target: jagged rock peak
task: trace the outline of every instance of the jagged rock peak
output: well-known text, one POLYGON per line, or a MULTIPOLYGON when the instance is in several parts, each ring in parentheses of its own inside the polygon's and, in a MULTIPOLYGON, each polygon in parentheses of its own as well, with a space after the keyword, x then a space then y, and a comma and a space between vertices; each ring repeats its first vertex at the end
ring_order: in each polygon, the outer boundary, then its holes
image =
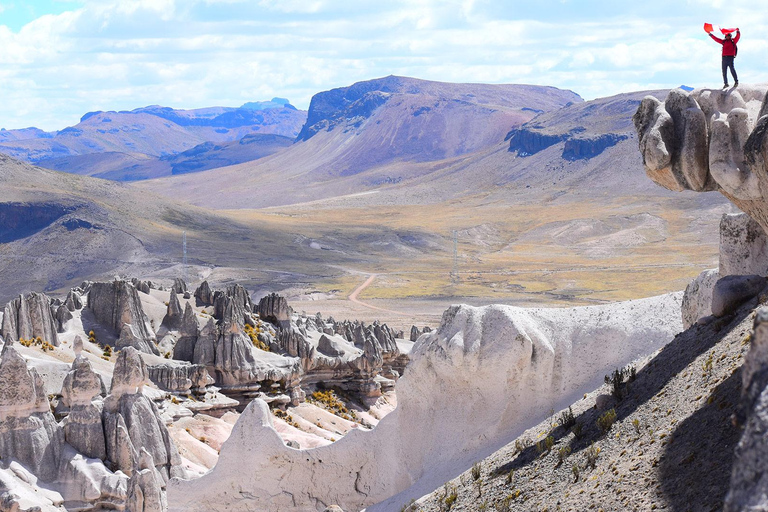
POLYGON ((38 337, 55 346, 59 345, 57 323, 52 312, 51 299, 45 294, 33 292, 25 296, 20 296, 6 304, 3 313, 3 321, 0 333, 7 342, 17 341, 21 339, 30 339, 38 337))
POLYGON ((125 324, 131 324, 133 327, 132 331, 136 337, 146 342, 154 343, 156 338, 148 319, 144 311, 136 289, 132 284, 123 280, 117 280, 107 283, 91 283, 88 295, 88 307, 93 313, 96 320, 112 329, 116 334, 121 333, 125 324))
POLYGON ((175 278, 173 284, 171 288, 171 293, 179 294, 183 294, 187 292, 187 285, 185 281, 181 278, 175 278))
POLYGON ((207 280, 202 282, 194 292, 194 296, 196 299, 196 306, 204 306, 213 305, 213 293, 211 289, 207 280))
POLYGON ((162 321, 162 326, 169 330, 177 330, 180 328, 182 320, 183 312, 177 293, 172 290, 170 295, 166 314, 162 321))
POLYGON ((272 293, 262 298, 259 302, 257 310, 261 319, 279 327, 285 328, 289 326, 293 313, 293 309, 289 306, 286 298, 275 293, 272 293))
POLYGON ((137 328, 133 324, 125 323, 122 327, 120 334, 115 344, 115 348, 119 350, 129 347, 135 348, 137 350, 149 354, 159 355, 159 350, 153 339, 148 340, 141 337, 137 332, 137 328))

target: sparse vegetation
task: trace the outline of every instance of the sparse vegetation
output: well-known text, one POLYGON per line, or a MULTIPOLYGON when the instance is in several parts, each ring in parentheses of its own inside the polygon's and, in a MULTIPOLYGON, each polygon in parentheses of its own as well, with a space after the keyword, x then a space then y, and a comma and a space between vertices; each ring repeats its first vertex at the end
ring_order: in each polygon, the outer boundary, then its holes
POLYGON ((571 407, 570 407, 562 413, 559 419, 559 424, 563 429, 568 430, 576 424, 576 420, 571 407))
POLYGON ((572 450, 571 450, 570 446, 565 446, 560 448, 557 452, 557 460, 558 458, 557 466, 559 467, 571 453, 572 450))
POLYGON ((628 390, 628 384, 634 381, 636 377, 636 368, 631 365, 621 369, 617 369, 610 375, 606 375, 604 379, 605 383, 611 387, 611 393, 617 400, 621 400, 625 397, 628 390))
POLYGON ((40 337, 29 339, 19 338, 19 344, 25 347, 38 347, 44 352, 52 351, 56 348, 54 346, 40 337))
POLYGON ((554 445, 555 441, 554 437, 550 435, 543 440, 537 442, 537 452, 540 454, 545 453, 549 453, 554 445))
POLYGON ((348 409, 344 403, 339 398, 334 390, 318 390, 308 397, 307 401, 321 407, 346 420, 357 422, 357 417, 355 411, 348 409))
POLYGON ((598 418, 597 423, 598 428, 604 433, 610 430, 617 417, 616 409, 610 409, 604 413, 598 418))
POLYGON ((279 418, 295 428, 300 429, 299 425, 293 418, 290 414, 284 411, 279 409, 274 409, 273 414, 278 418, 279 418))
POLYGON ((574 483, 579 482, 580 472, 578 465, 574 463, 571 468, 572 474, 574 478, 574 483))
POLYGON ((251 339, 253 346, 261 350, 269 352, 270 351, 270 347, 259 339, 259 334, 261 334, 261 330, 258 326, 255 328, 247 323, 244 328, 245 334, 251 339))
POLYGON ((481 462, 476 462, 473 466, 471 470, 471 475, 473 480, 476 481, 481 478, 481 471, 482 469, 481 462))
POLYGON ((586 462, 586 466, 592 468, 592 469, 596 468, 596 463, 600 452, 600 448, 595 446, 593 442, 589 447, 585 449, 586 462))
POLYGON ((441 510, 449 511, 455 503, 458 498, 458 494, 457 489, 455 485, 450 486, 446 483, 443 489, 443 493, 439 501, 441 510))
POLYGON ((571 431, 574 435, 576 439, 581 439, 583 436, 583 424, 580 422, 576 422, 572 428, 571 427, 571 431))
POLYGON ((531 442, 529 439, 525 438, 520 438, 515 441, 515 453, 520 453, 522 452, 531 446, 531 442))

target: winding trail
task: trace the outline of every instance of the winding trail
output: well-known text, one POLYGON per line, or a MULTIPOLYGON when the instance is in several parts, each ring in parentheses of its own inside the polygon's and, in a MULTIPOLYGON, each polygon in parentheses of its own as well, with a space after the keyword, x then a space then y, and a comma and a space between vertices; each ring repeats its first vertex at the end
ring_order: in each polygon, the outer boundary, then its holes
POLYGON ((364 283, 359 286, 348 296, 348 300, 354 303, 369 309, 400 315, 408 316, 408 314, 403 312, 382 308, 372 305, 358 299, 359 294, 367 288, 376 278, 378 274, 371 274, 364 283))

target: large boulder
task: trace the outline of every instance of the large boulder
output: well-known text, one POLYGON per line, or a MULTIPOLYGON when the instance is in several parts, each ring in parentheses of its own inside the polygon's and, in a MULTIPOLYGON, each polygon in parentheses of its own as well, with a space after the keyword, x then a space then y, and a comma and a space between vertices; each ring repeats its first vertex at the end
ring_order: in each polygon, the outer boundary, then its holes
MULTIPOLYGON (((136 289, 130 282, 118 280, 108 283, 92 283, 89 288, 87 306, 93 312, 95 319, 104 325, 112 329, 115 334, 122 336, 124 331, 123 326, 127 324, 131 325, 131 336, 140 340, 148 346, 154 346, 156 342, 156 336, 144 311, 136 289)), ((126 343, 134 343, 129 339, 126 343)), ((151 352, 155 354, 156 347, 151 352)))
POLYGON ((710 269, 704 271, 698 276, 686 287, 682 302, 681 310, 683 325, 684 329, 688 329, 700 319, 712 315, 712 296, 715 285, 720 277, 720 275, 717 269, 710 269))
POLYGON ((5 340, 10 341, 26 340, 38 337, 55 346, 59 346, 57 322, 51 309, 51 299, 45 294, 33 292, 25 296, 20 296, 6 304, 3 311, 2 326, 0 333, 5 340))
POLYGON ((147 366, 149 379, 160 388, 164 390, 176 393, 187 393, 191 391, 198 393, 204 393, 207 386, 214 383, 212 379, 203 365, 194 365, 188 364, 184 365, 167 363, 167 364, 147 366))
POLYGON ((768 238, 760 225, 744 213, 723 215, 720 224, 720 244, 719 271, 722 276, 735 275, 768 275, 768 238))
POLYGON ((748 300, 754 297, 764 289, 768 283, 765 277, 756 275, 748 275, 746 276, 736 275, 722 277, 716 283, 712 295, 712 314, 719 317, 732 313, 748 300))

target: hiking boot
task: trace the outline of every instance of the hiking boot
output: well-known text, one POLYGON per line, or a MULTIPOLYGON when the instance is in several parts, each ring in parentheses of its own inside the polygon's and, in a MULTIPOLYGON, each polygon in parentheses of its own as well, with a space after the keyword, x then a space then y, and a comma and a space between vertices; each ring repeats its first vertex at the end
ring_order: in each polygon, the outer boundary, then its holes
POLYGON ((722 88, 725 89, 727 89, 729 86, 729 84, 727 83, 725 83, 722 88))
POLYGON ((734 87, 738 87, 739 83, 738 81, 735 81, 734 87))

